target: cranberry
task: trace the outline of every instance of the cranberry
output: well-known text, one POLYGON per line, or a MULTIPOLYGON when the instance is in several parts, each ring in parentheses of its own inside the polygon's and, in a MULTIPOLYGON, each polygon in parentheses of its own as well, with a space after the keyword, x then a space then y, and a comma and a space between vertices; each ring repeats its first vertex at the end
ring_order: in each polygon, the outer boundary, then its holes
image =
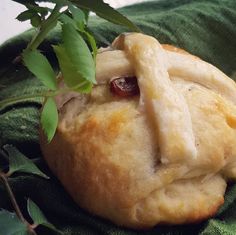
POLYGON ((129 97, 134 96, 139 94, 139 89, 136 77, 120 77, 122 78, 117 78, 111 81, 110 84, 110 89, 112 93, 118 96, 123 97, 129 97))

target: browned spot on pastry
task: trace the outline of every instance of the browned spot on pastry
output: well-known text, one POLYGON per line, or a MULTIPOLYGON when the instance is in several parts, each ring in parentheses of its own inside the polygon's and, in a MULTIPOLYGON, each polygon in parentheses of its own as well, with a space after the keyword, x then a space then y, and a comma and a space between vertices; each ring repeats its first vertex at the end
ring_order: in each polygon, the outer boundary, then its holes
POLYGON ((112 140, 118 136, 121 129, 122 125, 126 120, 127 119, 127 115, 126 114, 127 110, 128 109, 124 108, 114 112, 106 118, 106 122, 102 117, 98 118, 94 116, 89 117, 83 124, 80 128, 79 133, 80 136, 86 135, 88 139, 89 138, 93 137, 96 138, 101 138, 107 141, 108 142, 112 142, 112 140))
POLYGON ((220 112, 225 116, 225 119, 229 127, 234 128, 232 129, 236 129, 236 113, 229 109, 229 108, 221 98, 218 98, 216 102, 216 107, 219 111, 220 112))
POLYGON ((122 109, 124 110, 119 110, 115 112, 111 115, 110 119, 107 125, 107 131, 111 133, 115 136, 117 136, 117 133, 118 135, 120 128, 121 130, 122 122, 123 124, 126 120, 125 110, 126 111, 128 110, 124 109, 126 110, 122 109))
POLYGON ((232 128, 236 129, 236 117, 227 115, 226 118, 227 124, 232 128))

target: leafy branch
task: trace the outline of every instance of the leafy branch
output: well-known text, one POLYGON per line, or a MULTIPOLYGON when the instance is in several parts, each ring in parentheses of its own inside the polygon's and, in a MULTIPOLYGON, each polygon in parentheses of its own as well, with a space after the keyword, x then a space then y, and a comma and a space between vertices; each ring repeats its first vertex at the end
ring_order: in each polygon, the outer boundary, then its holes
POLYGON ((28 51, 37 49, 38 46, 42 43, 46 36, 52 28, 53 29, 56 25, 56 23, 59 16, 61 15, 60 11, 61 7, 62 9, 63 3, 58 3, 52 11, 50 15, 46 20, 42 22, 37 32, 28 45, 26 49, 28 51))
POLYGON ((39 208, 34 202, 29 199, 27 201, 27 206, 28 212, 33 221, 33 224, 29 223, 24 217, 14 195, 9 183, 8 178, 14 174, 19 172, 24 173, 32 174, 48 179, 50 178, 42 172, 35 164, 15 148, 13 146, 7 145, 1 153, 9 162, 9 168, 7 172, 0 170, 0 181, 4 186, 9 197, 13 208, 14 208, 15 214, 5 210, 0 210, 0 214, 1 234, 7 234, 11 235, 16 234, 16 230, 19 234, 28 235, 26 234, 36 235, 35 229, 40 225, 45 226, 50 229, 60 234, 60 231, 56 229, 53 225, 49 223, 39 208))
POLYGON ((44 98, 44 103, 41 120, 41 125, 50 143, 56 131, 58 116, 56 104, 53 97, 64 92, 58 85, 58 80, 53 68, 48 60, 41 52, 37 50, 38 46, 43 42, 49 32, 59 23, 62 29, 62 37, 63 43, 59 45, 54 45, 53 48, 58 60, 64 83, 66 88, 66 92, 75 91, 82 93, 89 93, 96 82, 95 77, 95 64, 97 49, 95 39, 89 31, 87 26, 89 11, 93 11, 99 16, 113 23, 128 27, 135 32, 139 30, 135 25, 124 16, 105 3, 101 0, 43 0, 39 1, 33 0, 12 0, 24 5, 28 9, 18 15, 17 19, 21 21, 30 20, 32 26, 36 28, 36 32, 26 49, 22 53, 21 57, 25 66, 49 89, 45 92, 17 97, 11 97, 0 102, 0 108, 18 102, 34 98, 40 97, 44 98), (41 6, 37 3, 42 1, 56 4, 53 9, 41 6), (92 53, 90 52, 91 47, 92 53))
POLYGON ((2 172, 0 172, 0 177, 5 187, 11 201, 13 207, 16 213, 16 214, 21 221, 21 222, 26 223, 26 222, 22 214, 17 202, 10 186, 7 178, 7 174, 5 174, 2 172))

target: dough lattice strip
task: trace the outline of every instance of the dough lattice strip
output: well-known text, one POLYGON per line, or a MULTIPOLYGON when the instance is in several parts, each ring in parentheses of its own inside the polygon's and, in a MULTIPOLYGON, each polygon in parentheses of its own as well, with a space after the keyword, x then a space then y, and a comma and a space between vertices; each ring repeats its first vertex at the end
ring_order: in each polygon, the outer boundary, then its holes
POLYGON ((178 162, 184 159, 191 159, 196 158, 197 154, 193 132, 191 119, 187 104, 183 96, 177 92, 169 77, 167 63, 167 57, 165 52, 159 42, 152 37, 141 34, 130 34, 121 37, 121 40, 117 39, 114 45, 123 48, 132 64, 137 78, 141 94, 141 99, 140 104, 144 104, 145 110, 155 125, 156 130, 158 134, 158 138, 161 154, 161 163, 171 163, 178 162))
MULTIPOLYGON (((223 73, 218 69, 212 65, 198 58, 191 55, 184 54, 173 52, 174 51, 165 50, 168 60, 167 59, 168 72, 171 78, 172 76, 179 77, 184 80, 192 82, 197 83, 212 90, 226 98, 230 100, 236 105, 236 86, 235 82, 230 79, 223 73)), ((134 69, 131 64, 124 51, 120 50, 115 50, 111 51, 107 51, 97 55, 97 68, 101 67, 103 69, 98 69, 96 77, 98 83, 105 83, 113 77, 125 76, 134 75, 134 69), (111 60, 107 58, 114 58, 111 60)))

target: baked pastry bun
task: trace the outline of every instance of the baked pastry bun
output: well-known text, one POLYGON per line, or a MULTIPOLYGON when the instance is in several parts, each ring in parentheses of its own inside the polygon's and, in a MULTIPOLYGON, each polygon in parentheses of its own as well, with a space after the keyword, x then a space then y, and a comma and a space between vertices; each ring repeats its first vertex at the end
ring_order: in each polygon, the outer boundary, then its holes
POLYGON ((75 201, 83 208, 94 214, 112 221, 118 225, 134 228, 147 228, 160 224, 181 224, 201 221, 214 215, 223 203, 227 180, 236 178, 236 85, 229 77, 210 64, 184 51, 168 45, 161 45, 155 38, 137 33, 119 35, 113 43, 111 48, 101 50, 97 57, 97 65, 96 74, 97 84, 89 95, 73 93, 57 97, 57 102, 60 115, 60 119, 56 134, 52 142, 48 144, 45 137, 41 134, 41 148, 46 161, 53 172, 59 179, 75 201))

